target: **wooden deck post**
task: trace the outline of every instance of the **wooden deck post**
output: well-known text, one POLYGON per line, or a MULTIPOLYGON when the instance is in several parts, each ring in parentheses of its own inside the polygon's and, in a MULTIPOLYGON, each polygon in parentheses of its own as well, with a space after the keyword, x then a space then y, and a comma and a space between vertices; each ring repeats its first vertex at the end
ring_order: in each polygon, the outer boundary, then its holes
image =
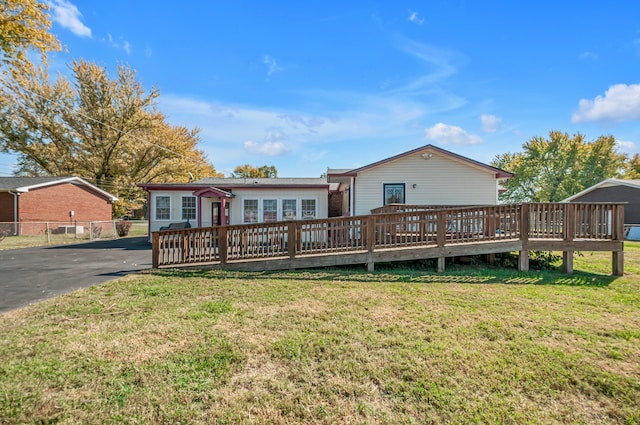
POLYGON ((296 249, 299 242, 297 236, 297 227, 295 222, 288 222, 287 225, 288 250, 288 254, 290 259, 294 259, 296 254, 296 249))
POLYGON ((365 240, 367 252, 367 269, 369 273, 373 273, 375 269, 375 264, 373 260, 373 253, 375 245, 375 236, 376 232, 375 225, 375 216, 369 215, 366 219, 366 225, 365 240))
MULTIPOLYGON (((441 210, 437 212, 437 222, 436 229, 437 233, 436 236, 437 246, 440 248, 444 247, 446 239, 447 226, 446 223, 446 210, 441 210)), ((445 271, 445 257, 438 257, 437 264, 437 272, 442 273, 445 271)))
POLYGON ((612 274, 616 276, 620 276, 624 275, 624 205, 616 205, 614 209, 613 219, 614 221, 613 226, 613 239, 620 242, 623 248, 619 251, 612 251, 612 274))
MULTIPOLYGON (((576 219, 575 214, 575 204, 569 203, 565 205, 565 209, 563 219, 564 240, 568 243, 572 242, 574 240, 576 219)), ((572 274, 573 270, 574 250, 570 250, 568 251, 563 251, 563 272, 567 274, 572 274)))
POLYGON ((159 233, 157 232, 152 232, 152 268, 156 268, 157 269, 159 265, 159 251, 160 253, 159 244, 159 233))
POLYGON ((222 265, 226 265, 228 258, 228 233, 226 227, 218 227, 218 250, 219 260, 222 265))
POLYGON ((527 249, 529 230, 530 225, 529 208, 529 203, 524 203, 520 205, 520 239, 522 243, 522 249, 519 253, 518 266, 519 271, 529 271, 529 262, 528 247, 527 249))

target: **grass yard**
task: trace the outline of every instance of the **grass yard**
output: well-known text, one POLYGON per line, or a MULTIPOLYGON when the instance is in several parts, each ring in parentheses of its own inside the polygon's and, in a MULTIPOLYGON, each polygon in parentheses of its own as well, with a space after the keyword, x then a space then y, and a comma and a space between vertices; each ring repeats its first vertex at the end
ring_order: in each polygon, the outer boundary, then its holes
POLYGON ((345 423, 418 424, 522 423, 640 424, 640 243, 627 243, 625 277, 611 278, 611 253, 586 253, 575 258, 576 274, 569 276, 554 272, 520 272, 471 267, 458 270, 449 266, 446 274, 406 268, 380 269, 374 274, 352 269, 258 273, 157 271, 131 276, 0 316, 0 423, 117 423, 322 424, 345 423))

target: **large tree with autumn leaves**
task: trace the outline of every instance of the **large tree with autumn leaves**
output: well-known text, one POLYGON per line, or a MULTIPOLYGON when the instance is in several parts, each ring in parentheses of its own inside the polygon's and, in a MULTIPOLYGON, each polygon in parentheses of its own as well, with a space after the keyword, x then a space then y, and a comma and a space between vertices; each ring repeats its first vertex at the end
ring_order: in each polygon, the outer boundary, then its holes
POLYGON ((194 178, 218 175, 201 150, 197 149, 198 131, 168 124, 164 115, 157 110, 156 101, 160 92, 155 88, 147 92, 135 78, 135 71, 125 66, 118 67, 117 74, 111 79, 106 69, 90 62, 79 60, 71 64, 72 76, 68 78, 58 75, 54 82, 41 66, 31 77, 6 77, 0 89, 0 151, 17 153, 20 175, 73 175, 81 177, 121 198, 119 214, 141 205, 145 195, 135 186, 141 182, 182 182, 194 178))
POLYGON ((3 74, 11 73, 15 76, 33 71, 33 66, 28 56, 29 51, 37 51, 40 55, 42 61, 46 63, 46 56, 47 52, 61 49, 59 42, 49 31, 51 24, 47 13, 48 7, 45 3, 34 0, 1 0, 0 5, 0 68, 3 74))

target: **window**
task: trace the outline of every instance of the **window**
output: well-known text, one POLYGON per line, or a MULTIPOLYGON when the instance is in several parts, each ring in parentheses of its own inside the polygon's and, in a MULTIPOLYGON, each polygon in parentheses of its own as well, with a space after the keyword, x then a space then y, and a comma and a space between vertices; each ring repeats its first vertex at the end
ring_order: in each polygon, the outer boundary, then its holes
POLYGON ((404 182, 399 184, 383 184, 383 205, 386 205, 396 203, 405 203, 405 186, 404 182))
POLYGON ((278 204, 277 200, 269 200, 265 199, 263 202, 263 222, 273 222, 277 221, 277 204, 278 204))
POLYGON ((244 216, 244 223, 254 223, 258 222, 258 199, 245 199, 243 204, 244 216))
POLYGON ((196 220, 196 196, 182 196, 182 220, 196 220))
POLYGON ((170 220, 170 196, 157 196, 155 199, 155 216, 156 220, 170 220))
POLYGON ((297 216, 297 210, 296 199, 286 199, 282 201, 283 220, 296 220, 297 216))
POLYGON ((302 213, 302 218, 305 219, 315 219, 316 217, 316 200, 314 199, 302 199, 301 201, 302 213))

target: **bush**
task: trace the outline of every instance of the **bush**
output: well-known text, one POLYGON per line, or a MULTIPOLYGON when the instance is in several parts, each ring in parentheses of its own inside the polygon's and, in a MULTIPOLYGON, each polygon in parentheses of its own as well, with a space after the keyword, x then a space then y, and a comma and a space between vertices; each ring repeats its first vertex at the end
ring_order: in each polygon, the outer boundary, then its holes
POLYGON ((126 220, 121 220, 116 223, 116 229, 118 236, 123 237, 128 235, 132 224, 130 221, 126 220))

